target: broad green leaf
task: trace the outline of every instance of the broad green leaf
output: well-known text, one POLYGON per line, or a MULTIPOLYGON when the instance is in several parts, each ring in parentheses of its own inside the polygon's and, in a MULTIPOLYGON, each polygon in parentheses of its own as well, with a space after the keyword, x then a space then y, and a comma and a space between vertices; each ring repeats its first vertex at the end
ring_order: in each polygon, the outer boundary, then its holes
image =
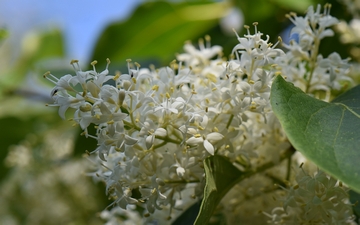
POLYGON ((225 158, 221 156, 216 155, 206 158, 204 161, 205 174, 206 178, 206 183, 204 191, 204 195, 203 199, 198 216, 194 224, 199 225, 207 224, 213 213, 213 212, 224 195, 239 181, 239 177, 242 177, 242 172, 237 169, 234 165, 225 158))
POLYGON ((293 10, 301 12, 305 11, 309 6, 313 4, 314 1, 310 0, 301 0, 303 1, 295 0, 274 0, 274 2, 280 5, 289 9, 289 10, 293 10))
POLYGON ((6 29, 2 28, 0 28, 0 43, 1 45, 1 41, 8 37, 8 31, 6 29))
POLYGON ((199 210, 201 205, 200 203, 202 202, 198 201, 200 202, 196 202, 182 213, 172 224, 173 225, 186 225, 193 224, 199 212, 199 210))
POLYGON ((130 58, 137 62, 150 58, 154 61, 159 61, 167 64, 175 58, 175 53, 181 51, 184 41, 197 38, 212 27, 216 26, 218 19, 225 15, 228 8, 228 4, 209 2, 205 1, 196 3, 172 3, 160 1, 158 2, 147 2, 139 6, 134 12, 128 20, 115 23, 107 27, 99 39, 95 48, 92 58, 98 60, 100 64, 104 59, 110 58, 112 62, 125 62, 126 59, 130 58))
POLYGON ((320 168, 345 183, 353 189, 360 192, 360 169, 359 165, 360 153, 360 86, 357 86, 335 99, 330 103, 324 102, 309 96, 296 87, 292 84, 287 82, 279 75, 273 82, 271 92, 271 104, 274 112, 280 121, 290 141, 294 147, 320 168))
POLYGON ((65 56, 65 51, 62 33, 60 30, 55 29, 44 32, 34 32, 29 34, 24 38, 19 57, 17 57, 16 63, 12 62, 12 52, 18 52, 11 48, 6 48, 2 55, 1 55, 3 63, 0 73, 0 81, 1 85, 0 98, 4 91, 10 91, 17 88, 24 81, 25 77, 29 74, 29 72, 39 73, 39 78, 46 71, 50 69, 46 68, 42 69, 39 71, 37 70, 42 60, 47 60, 56 58, 60 58, 65 56), (11 90, 6 90, 10 87, 11 90))
POLYGON ((350 202, 353 206, 352 209, 353 207, 353 212, 356 217, 355 221, 359 221, 360 217, 360 203, 359 205, 360 198, 360 194, 354 191, 350 190, 349 193, 349 198, 350 202))

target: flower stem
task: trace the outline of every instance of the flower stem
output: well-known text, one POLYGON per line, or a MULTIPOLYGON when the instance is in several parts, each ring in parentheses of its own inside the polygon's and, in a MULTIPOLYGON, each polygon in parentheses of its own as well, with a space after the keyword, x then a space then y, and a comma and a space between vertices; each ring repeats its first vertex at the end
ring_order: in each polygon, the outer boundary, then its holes
POLYGON ((320 42, 320 40, 319 38, 315 36, 314 39, 314 43, 313 47, 311 51, 310 64, 310 72, 306 87, 305 92, 306 93, 308 93, 311 83, 312 78, 316 67, 317 65, 317 59, 320 42))
MULTIPOLYGON (((266 170, 278 165, 279 165, 279 163, 269 162, 258 167, 254 170, 252 170, 245 172, 237 179, 230 185, 229 184, 228 190, 229 190, 236 184, 247 178, 248 178, 256 174, 266 171, 266 170)), ((290 158, 296 151, 294 147, 292 146, 289 147, 289 148, 285 150, 285 151, 280 157, 280 162, 284 160, 285 159, 290 158)), ((227 193, 226 191, 225 193, 227 193)))

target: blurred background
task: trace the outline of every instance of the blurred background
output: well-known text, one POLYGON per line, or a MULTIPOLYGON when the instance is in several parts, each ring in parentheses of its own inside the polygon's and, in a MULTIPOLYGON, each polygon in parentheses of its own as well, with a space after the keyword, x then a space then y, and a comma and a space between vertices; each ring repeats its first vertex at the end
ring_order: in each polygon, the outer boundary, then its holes
MULTIPOLYGON (((286 0, 180 1, 110 0, 106 1, 84 0, 69 1, 9 0, 0 0, 0 224, 103 224, 100 213, 111 202, 107 200, 104 185, 96 182, 85 174, 91 172, 91 162, 82 157, 86 150, 91 151, 96 148, 96 141, 80 136, 81 130, 70 121, 60 119, 56 107, 44 106, 51 103, 50 92, 53 85, 41 76, 48 70, 57 77, 74 73, 69 63, 71 59, 78 59, 83 70, 90 69, 90 61, 97 60, 97 71, 102 71, 106 65, 106 58, 110 58, 111 64, 109 69, 112 74, 117 70, 127 73, 126 60, 130 58, 145 67, 152 64, 157 67, 166 66, 174 59, 177 53, 182 53, 184 41, 190 40, 196 45, 199 39, 210 34, 212 45, 222 45, 224 50, 224 57, 228 58, 233 48, 238 42, 232 28, 241 35, 245 33, 243 26, 249 24, 253 32, 252 22, 259 22, 258 30, 268 35, 274 44, 280 35, 285 42, 289 39, 290 23, 285 17, 286 13, 295 12, 302 16, 310 5, 323 4, 330 1, 310 0, 286 0)), ((321 52, 326 56, 330 53, 336 51, 344 58, 352 54, 356 56, 353 50, 358 43, 345 43, 337 33, 335 38, 325 39, 321 47, 321 52)), ((329 2, 333 5, 331 14, 346 21, 355 16, 340 2, 333 0, 329 2)), ((70 109, 67 118, 71 118, 72 113, 70 109)))

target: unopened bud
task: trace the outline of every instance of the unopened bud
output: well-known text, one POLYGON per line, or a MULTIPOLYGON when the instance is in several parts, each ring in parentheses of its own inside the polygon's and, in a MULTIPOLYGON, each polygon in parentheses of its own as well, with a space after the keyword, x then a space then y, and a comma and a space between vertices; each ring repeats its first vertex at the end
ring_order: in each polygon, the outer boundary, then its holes
POLYGON ((118 105, 121 106, 122 106, 124 100, 126 96, 126 92, 124 90, 120 90, 118 96, 118 105))
POLYGON ((125 90, 129 90, 131 86, 132 85, 130 81, 126 80, 123 82, 123 87, 125 90))

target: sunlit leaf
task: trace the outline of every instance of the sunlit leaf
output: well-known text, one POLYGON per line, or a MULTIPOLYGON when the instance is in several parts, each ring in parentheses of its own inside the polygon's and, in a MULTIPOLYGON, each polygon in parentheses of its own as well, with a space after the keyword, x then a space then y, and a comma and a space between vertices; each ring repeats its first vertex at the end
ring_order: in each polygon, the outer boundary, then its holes
POLYGON ((1 41, 8 37, 8 31, 6 29, 2 28, 0 28, 0 44, 1 42, 1 41))
MULTIPOLYGON (((35 72, 41 60, 47 60, 57 58, 61 58, 65 56, 65 51, 62 33, 60 30, 55 29, 44 32, 34 32, 29 34, 24 38, 22 46, 20 50, 20 54, 15 64, 9 63, 9 67, 2 68, 2 71, 0 71, 0 80, 1 86, 3 91, 9 87, 13 89, 20 84, 25 81, 25 76, 29 74, 29 72, 35 72)), ((38 73, 40 78, 42 75, 49 68, 44 68, 44 70, 38 73)), ((12 54, 10 51, 8 54, 12 54)))
POLYGON ((286 82, 280 75, 274 79, 271 91, 271 104, 274 112, 280 121, 290 141, 294 147, 323 170, 350 186, 353 189, 360 192, 360 169, 359 165, 360 153, 360 86, 357 86, 335 99, 330 103, 324 102, 309 96, 293 85, 293 84, 286 82))
POLYGON ((296 0, 274 0, 275 3, 287 8, 290 10, 301 11, 305 11, 308 7, 314 3, 314 1, 312 0, 304 0, 300 1, 296 0))
POLYGON ((151 57, 152 61, 157 61, 167 64, 175 58, 175 53, 181 51, 184 41, 193 39, 217 24, 219 18, 223 16, 227 11, 228 5, 223 3, 217 3, 204 1, 201 3, 180 3, 158 2, 147 2, 139 6, 128 20, 112 24, 104 31, 97 44, 93 54, 92 59, 97 59, 100 64, 100 59, 110 58, 114 62, 125 62, 129 57, 135 61, 139 61, 151 57))

